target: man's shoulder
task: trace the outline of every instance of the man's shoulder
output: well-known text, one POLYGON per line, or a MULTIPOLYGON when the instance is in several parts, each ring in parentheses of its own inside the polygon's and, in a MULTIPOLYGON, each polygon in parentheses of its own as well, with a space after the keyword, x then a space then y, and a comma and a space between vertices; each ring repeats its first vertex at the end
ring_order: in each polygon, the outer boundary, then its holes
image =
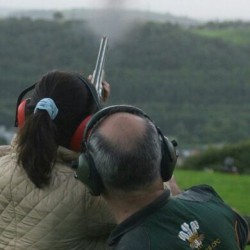
POLYGON ((214 189, 214 188, 208 185, 202 184, 204 185, 199 185, 193 186, 185 190, 185 191, 175 197, 178 199, 193 201, 198 201, 202 202, 204 201, 208 201, 215 197, 217 199, 222 201, 222 199, 214 189))

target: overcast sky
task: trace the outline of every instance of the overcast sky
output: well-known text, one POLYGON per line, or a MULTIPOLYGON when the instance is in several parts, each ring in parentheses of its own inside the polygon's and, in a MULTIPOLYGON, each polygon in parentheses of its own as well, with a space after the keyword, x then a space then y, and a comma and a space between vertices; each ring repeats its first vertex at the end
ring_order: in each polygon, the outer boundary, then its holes
POLYGON ((250 0, 0 0, 0 8, 37 9, 55 9, 59 10, 77 8, 94 8, 111 7, 131 9, 135 9, 159 12, 164 13, 168 12, 169 13, 180 16, 185 16, 198 19, 207 20, 222 20, 229 19, 233 20, 238 19, 250 21, 250 0))

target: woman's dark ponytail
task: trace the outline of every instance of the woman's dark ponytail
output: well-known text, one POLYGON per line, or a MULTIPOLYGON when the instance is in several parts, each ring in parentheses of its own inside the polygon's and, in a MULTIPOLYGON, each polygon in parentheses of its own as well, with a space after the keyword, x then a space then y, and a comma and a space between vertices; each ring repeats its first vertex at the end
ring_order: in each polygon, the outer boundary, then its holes
POLYGON ((28 176, 31 180, 36 186, 36 187, 41 188, 49 184, 51 174, 53 166, 55 162, 57 153, 56 132, 56 127, 54 123, 51 119, 47 111, 43 110, 38 110, 35 114, 29 116, 25 122, 23 128, 19 131, 17 139, 18 149, 18 163, 22 165, 28 176))

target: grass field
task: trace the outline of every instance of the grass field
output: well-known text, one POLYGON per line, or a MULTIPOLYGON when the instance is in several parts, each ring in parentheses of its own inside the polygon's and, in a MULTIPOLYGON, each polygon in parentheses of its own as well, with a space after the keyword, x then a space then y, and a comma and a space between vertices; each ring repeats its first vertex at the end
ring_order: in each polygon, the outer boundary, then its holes
POLYGON ((241 29, 232 28, 216 29, 209 29, 203 28, 205 29, 194 29, 193 32, 200 35, 204 36, 208 38, 219 38, 227 42, 231 42, 238 45, 245 45, 250 43, 250 30, 249 28, 241 29))
MULTIPOLYGON (((250 175, 236 175, 219 173, 211 172, 207 172, 184 170, 180 170, 176 169, 175 172, 175 177, 178 184, 183 189, 187 188, 193 185, 202 184, 206 184, 211 185, 224 200, 228 204, 232 207, 236 209, 240 214, 246 215, 250 215, 250 175)), ((245 249, 250 250, 250 245, 245 249)))

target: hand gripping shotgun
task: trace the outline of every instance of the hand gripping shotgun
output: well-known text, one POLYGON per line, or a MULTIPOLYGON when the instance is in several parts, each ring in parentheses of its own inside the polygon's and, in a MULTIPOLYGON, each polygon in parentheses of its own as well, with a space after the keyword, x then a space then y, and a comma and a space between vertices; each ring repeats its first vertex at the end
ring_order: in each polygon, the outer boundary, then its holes
POLYGON ((98 96, 99 100, 103 99, 102 98, 102 90, 103 92, 102 81, 103 83, 105 73, 104 72, 104 66, 107 48, 108 42, 108 38, 105 36, 104 35, 101 39, 98 55, 95 68, 93 72, 92 80, 91 81, 94 85, 96 89, 98 96))

